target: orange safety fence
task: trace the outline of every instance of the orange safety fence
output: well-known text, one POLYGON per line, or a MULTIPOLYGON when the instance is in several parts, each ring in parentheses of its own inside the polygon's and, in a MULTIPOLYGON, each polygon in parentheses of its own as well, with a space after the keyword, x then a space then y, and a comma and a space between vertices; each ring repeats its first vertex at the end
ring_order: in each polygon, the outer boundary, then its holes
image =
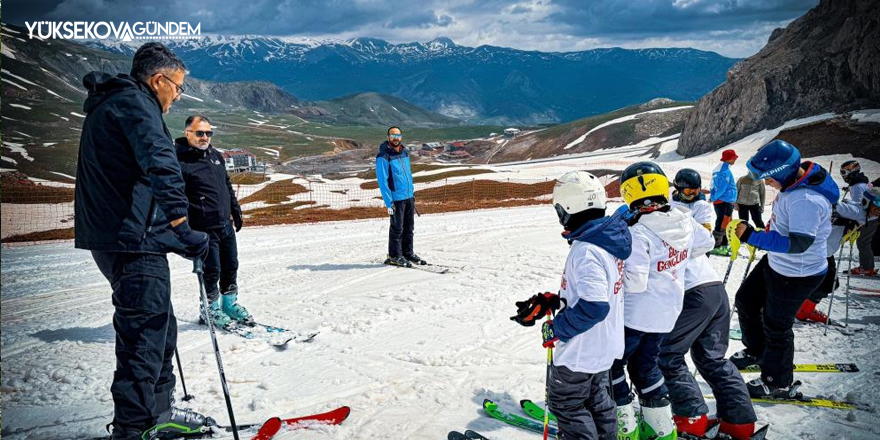
MULTIPOLYGON (((245 216, 245 226, 289 224, 380 218, 387 215, 379 190, 375 188, 375 182, 361 179, 332 180, 274 175, 274 180, 251 184, 237 184, 233 186, 245 216)), ((50 182, 14 181, 4 176, 2 194, 2 243, 31 243, 56 240, 71 240, 74 236, 74 189, 72 184, 62 184, 50 182)), ((417 209, 420 214, 429 214, 542 204, 550 202, 555 181, 549 178, 539 179, 510 179, 489 171, 477 177, 442 178, 435 180, 421 178, 414 184, 417 209)), ((608 161, 586 168, 604 180, 610 198, 620 197, 617 179, 621 169, 630 162, 612 163, 608 161)), ((670 179, 679 168, 669 164, 662 164, 670 179)), ((773 200, 775 192, 768 188, 767 201, 773 200)), ((709 186, 709 176, 703 176, 704 187, 709 186)))

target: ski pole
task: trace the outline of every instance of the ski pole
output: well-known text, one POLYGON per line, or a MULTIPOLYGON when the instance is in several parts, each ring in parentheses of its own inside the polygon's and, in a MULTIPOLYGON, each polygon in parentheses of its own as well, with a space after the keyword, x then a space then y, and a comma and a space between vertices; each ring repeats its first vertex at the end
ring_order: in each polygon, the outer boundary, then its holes
POLYGON ((187 388, 185 384, 184 374, 182 368, 182 366, 178 350, 175 346, 175 356, 178 369, 178 373, 180 377, 183 390, 184 394, 183 401, 188 401, 195 398, 187 392, 187 388))
POLYGON ((206 291, 203 273, 203 263, 201 258, 194 258, 194 267, 193 272, 196 273, 199 282, 201 301, 204 314, 208 318, 207 321, 217 362, 221 385, 230 419, 230 423, 232 430, 234 439, 239 440, 239 438, 227 382, 224 370, 220 351, 216 336, 212 319, 210 319, 209 307, 206 291))
POLYGON ((852 260, 853 250, 855 243, 858 239, 860 235, 860 231, 857 229, 852 232, 850 239, 849 264, 848 263, 847 283, 845 292, 846 298, 846 308, 844 328, 848 327, 849 312, 850 298, 850 285, 852 266, 852 260))
MULTIPOLYGON (((827 335, 828 325, 831 319, 831 314, 835 291, 835 289, 837 274, 835 273, 835 280, 832 285, 833 289, 830 295, 829 305, 827 314, 827 318, 824 327, 824 331, 823 336, 827 335)), ((838 254, 837 263, 835 267, 835 272, 837 271, 840 266, 841 261, 844 247, 848 237, 844 237, 843 241, 841 242, 840 247, 838 254)))
POLYGON ((723 286, 726 286, 730 274, 735 260, 737 259, 739 250, 741 243, 735 232, 737 225, 743 221, 735 218, 729 222, 725 231, 728 239, 728 244, 730 245, 731 249, 730 261, 727 267, 723 281, 723 286))
MULTIPOLYGON (((551 343, 547 348, 547 362, 545 382, 544 418, 543 423, 544 427, 543 432, 543 440, 548 440, 549 432, 549 413, 550 415, 549 406, 549 391, 551 376, 550 378, 553 355, 553 346, 551 343)), ((552 311, 548 311, 547 317, 552 319, 552 311)))

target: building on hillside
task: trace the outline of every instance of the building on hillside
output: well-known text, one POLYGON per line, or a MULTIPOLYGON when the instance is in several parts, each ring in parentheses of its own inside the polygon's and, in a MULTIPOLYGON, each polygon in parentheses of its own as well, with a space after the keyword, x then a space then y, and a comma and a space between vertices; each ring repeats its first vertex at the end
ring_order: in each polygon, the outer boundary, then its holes
POLYGON ((450 142, 446 144, 445 148, 445 152, 451 152, 463 149, 464 147, 464 143, 459 141, 455 141, 457 142, 450 142))
POLYGON ((222 154, 225 160, 227 171, 236 172, 256 171, 262 165, 263 169, 265 169, 265 165, 259 164, 258 163, 254 154, 242 149, 231 149, 223 152, 222 154))
POLYGON ((443 147, 442 143, 436 142, 429 142, 427 143, 423 143, 422 146, 422 150, 429 150, 442 149, 443 147))
POLYGON ((504 133, 505 137, 512 138, 513 138, 520 134, 520 130, 516 128, 505 128, 504 133))
POLYGON ((411 152, 417 151, 419 148, 420 147, 416 144, 408 144, 407 146, 406 144, 406 149, 411 152))

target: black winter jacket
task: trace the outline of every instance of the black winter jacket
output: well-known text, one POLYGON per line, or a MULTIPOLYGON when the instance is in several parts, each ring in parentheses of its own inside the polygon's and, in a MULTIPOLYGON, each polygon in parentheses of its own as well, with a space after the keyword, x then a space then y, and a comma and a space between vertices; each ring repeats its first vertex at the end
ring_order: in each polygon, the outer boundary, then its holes
POLYGON ((225 162, 220 152, 210 145, 205 151, 191 147, 184 136, 175 140, 177 154, 185 184, 185 190, 189 203, 188 219, 192 228, 203 231, 224 228, 228 223, 233 211, 240 213, 240 208, 225 166, 225 162))
POLYGON ((180 244, 170 229, 170 221, 187 215, 188 204, 184 190, 184 185, 171 136, 163 120, 161 106, 155 93, 146 85, 125 74, 113 75, 101 72, 91 72, 82 79, 88 93, 83 109, 87 116, 84 120, 77 163, 77 183, 75 191, 75 246, 82 249, 149 253, 164 253, 180 249, 180 244))

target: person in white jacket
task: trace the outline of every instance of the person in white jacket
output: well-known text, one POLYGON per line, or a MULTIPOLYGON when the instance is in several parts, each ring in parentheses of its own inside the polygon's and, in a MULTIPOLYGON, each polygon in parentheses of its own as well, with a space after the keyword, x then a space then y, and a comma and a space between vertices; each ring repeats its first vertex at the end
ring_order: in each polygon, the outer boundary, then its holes
POLYGON ((570 246, 563 273, 559 294, 547 293, 535 295, 529 300, 517 303, 519 311, 512 319, 523 325, 530 326, 547 315, 547 311, 560 309, 554 319, 545 321, 542 329, 545 347, 556 347, 550 368, 548 386, 549 406, 558 421, 559 437, 569 440, 616 440, 618 430, 614 402, 610 395, 609 369, 615 360, 624 354, 624 296, 622 290, 623 263, 631 251, 631 234, 621 211, 610 217, 605 217, 606 195, 604 185, 592 174, 582 171, 568 172, 557 180, 553 193, 553 200, 560 222, 565 229, 562 236, 570 246))
MULTIPOLYGON (((689 261, 685 271, 685 290, 683 308, 672 331, 665 337, 661 346, 659 365, 669 389, 669 396, 678 433, 704 437, 715 424, 719 424, 719 431, 735 440, 749 440, 755 432, 756 415, 748 391, 738 370, 727 358, 730 324, 730 307, 727 293, 721 279, 713 268, 708 256, 699 255, 689 261), (716 417, 711 421, 708 416, 709 410, 699 384, 684 360, 688 352, 701 377, 708 383, 716 400, 716 417)), ((712 228, 712 208, 701 191, 701 177, 695 170, 684 168, 675 175, 672 206, 687 209, 695 220, 708 231, 712 228)))
POLYGON ((611 371, 613 396, 618 407, 619 439, 652 438, 662 440, 675 439, 677 435, 664 378, 658 365, 658 358, 663 337, 672 330, 682 309, 685 286, 685 272, 689 259, 700 257, 713 248, 715 242, 711 233, 698 223, 684 210, 669 205, 669 181, 659 166, 651 162, 638 162, 626 168, 620 178, 621 193, 630 211, 630 231, 633 237, 632 253, 625 263, 624 277, 625 319, 625 348, 622 358, 615 361, 611 371), (637 425, 632 403, 633 397, 624 372, 625 367, 638 395, 641 411, 641 423, 637 425))

